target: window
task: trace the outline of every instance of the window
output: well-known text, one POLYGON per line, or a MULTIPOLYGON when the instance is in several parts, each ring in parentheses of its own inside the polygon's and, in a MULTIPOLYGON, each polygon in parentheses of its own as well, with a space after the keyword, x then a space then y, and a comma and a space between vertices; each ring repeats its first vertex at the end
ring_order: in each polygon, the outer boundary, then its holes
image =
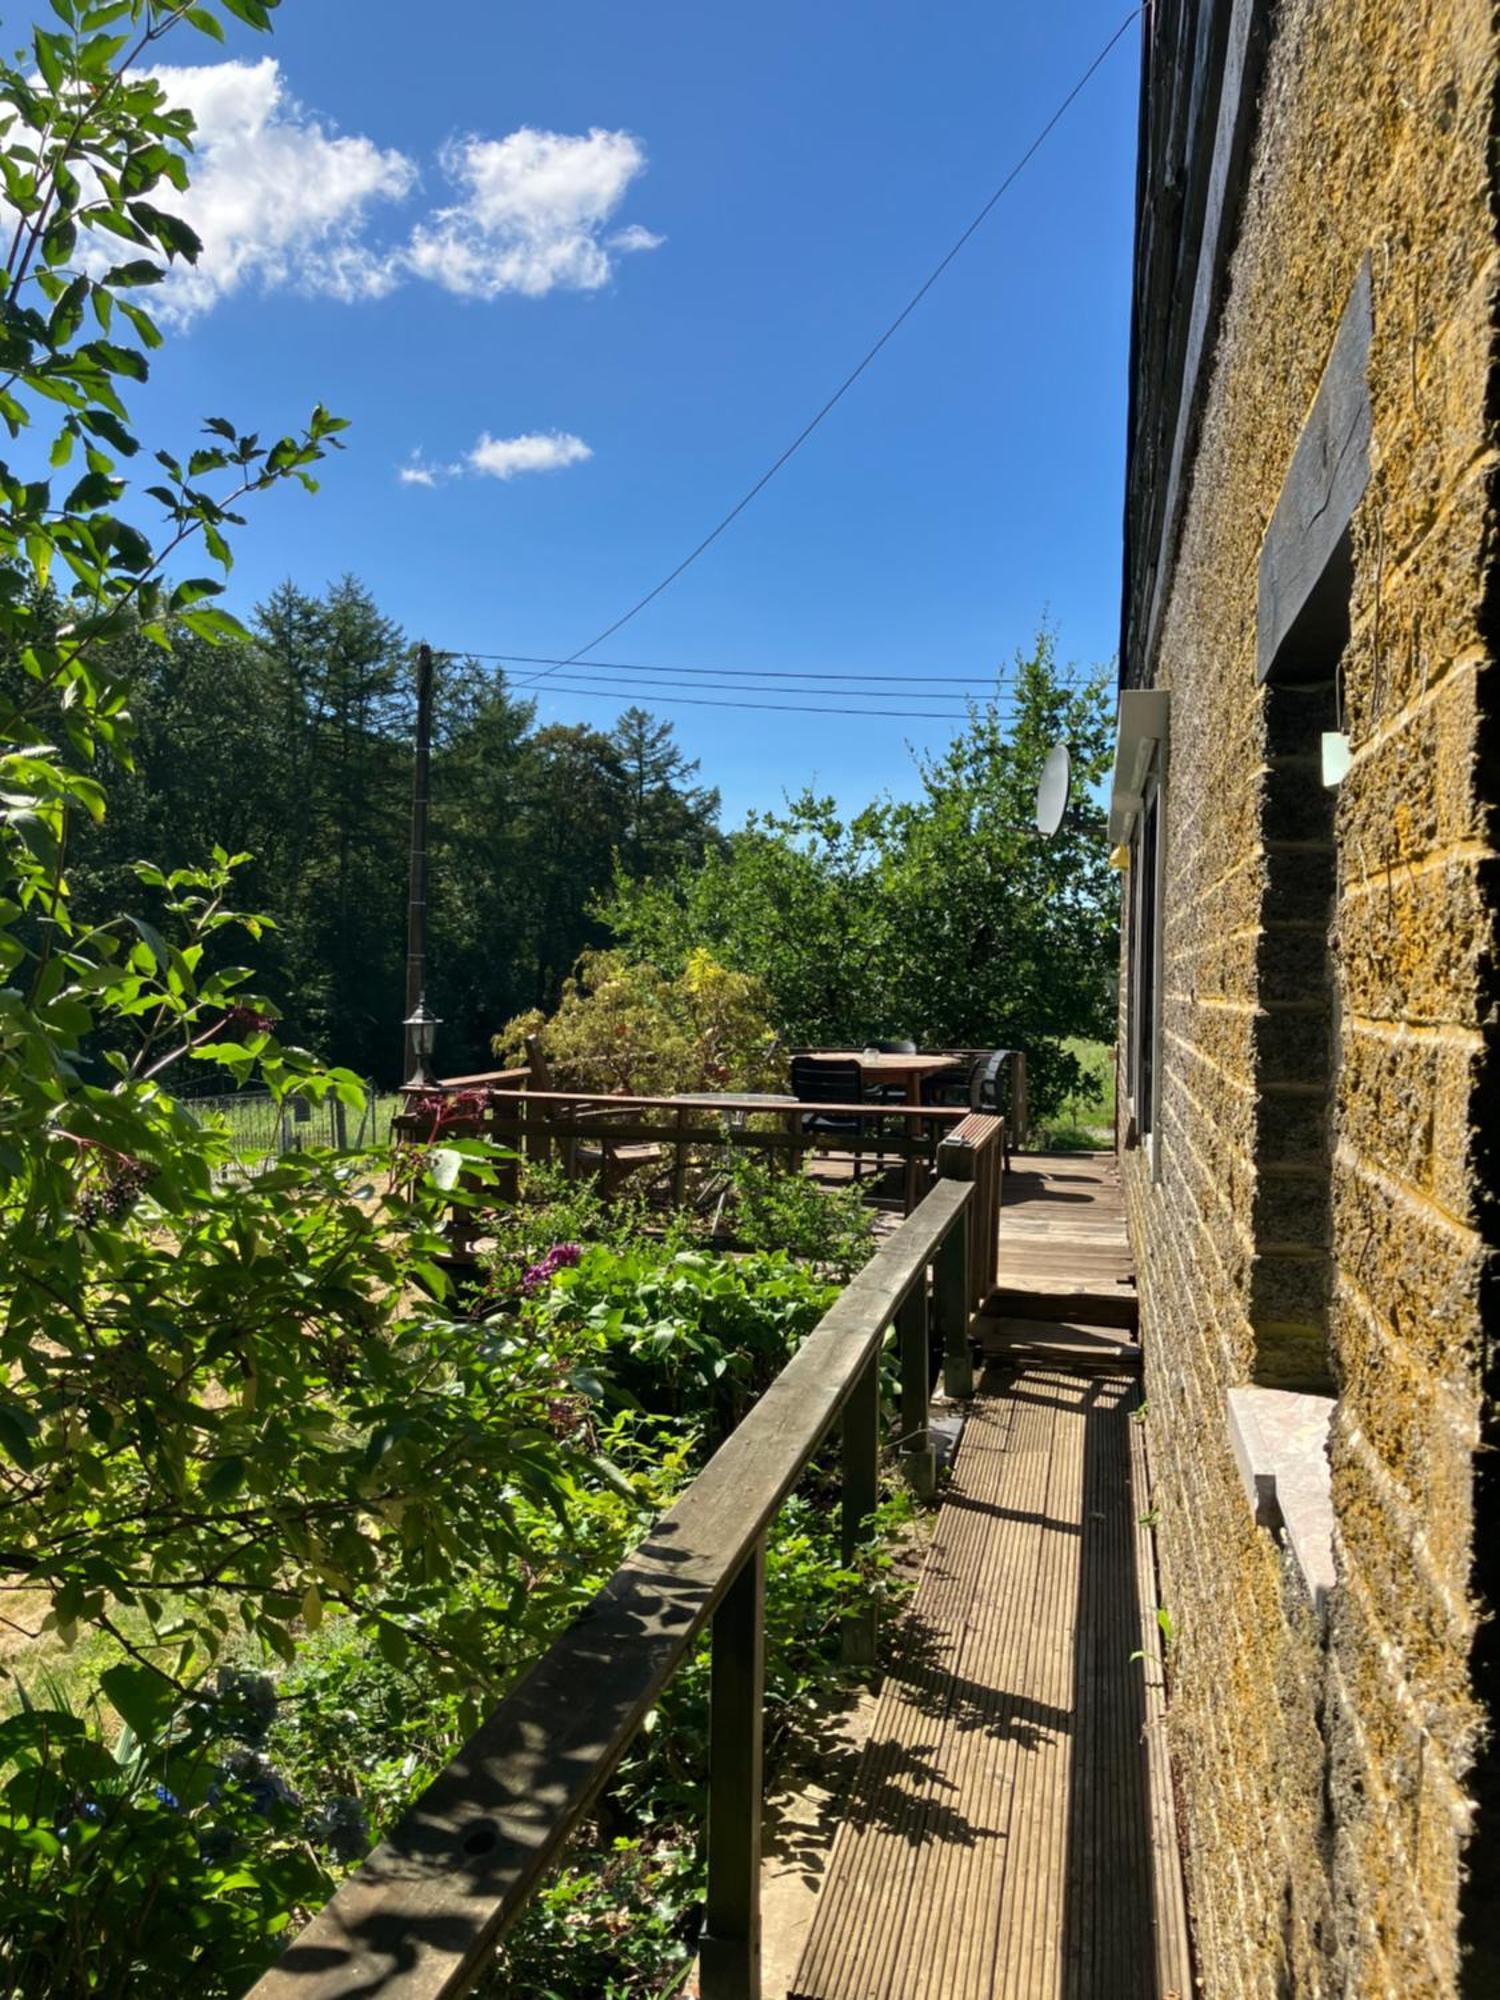
POLYGON ((1323 679, 1271 680, 1265 690, 1267 749, 1261 818, 1265 887, 1256 967, 1255 1080, 1257 1111, 1250 1316, 1256 1339, 1253 1380, 1267 1386, 1320 1393, 1329 1386, 1328 1329, 1332 1284, 1332 1155, 1338 1064, 1338 990, 1330 939, 1337 884, 1336 793, 1322 782, 1320 734, 1337 727, 1336 658, 1298 662, 1307 675, 1322 667, 1323 679))
POLYGON ((1159 1097, 1161 1029, 1162 893, 1165 838, 1161 816, 1167 745, 1169 695, 1163 689, 1122 690, 1108 832, 1112 845, 1128 845, 1129 861, 1124 910, 1125 946, 1124 1086, 1128 1119, 1126 1144, 1147 1144, 1155 1174, 1158 1158, 1154 1141, 1159 1097))
POLYGON ((1138 1132, 1143 1143, 1154 1133, 1159 1033, 1158 980, 1159 958, 1158 889, 1160 785, 1153 776, 1142 810, 1137 848, 1137 925, 1139 960, 1135 978, 1139 1044, 1135 1104, 1138 1132))

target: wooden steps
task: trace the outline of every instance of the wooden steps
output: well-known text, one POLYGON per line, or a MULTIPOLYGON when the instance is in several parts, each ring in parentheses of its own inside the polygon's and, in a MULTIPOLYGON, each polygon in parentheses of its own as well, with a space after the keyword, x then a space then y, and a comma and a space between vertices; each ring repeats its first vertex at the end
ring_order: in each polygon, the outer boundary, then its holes
MULTIPOLYGON (((1023 1318, 1088 1324, 1132 1332, 1138 1327, 1138 1299, 1132 1281, 1128 1290, 1116 1280, 1116 1288, 1108 1292, 1084 1288, 1039 1290, 1033 1273, 1027 1273, 1025 1286, 1018 1282, 995 1287, 984 1308, 984 1318, 1023 1318)), ((1004 1227, 1002 1222, 1002 1271, 1007 1269, 1004 1227)))
POLYGON ((992 1367, 973 1406, 907 1627, 909 1642, 886 1680, 789 2000, 1164 2000, 1189 1994, 1182 1902, 1162 1732, 1149 1534, 1136 1523, 1147 1504, 1132 1409, 1140 1392, 1127 1375, 1030 1367, 1013 1372, 992 1367))
POLYGON ((976 1320, 974 1332, 982 1352, 989 1357, 1009 1360, 1015 1364, 1040 1363, 1082 1368, 1102 1367, 1140 1372, 1140 1345, 1125 1326, 1087 1324, 1059 1318, 1006 1317, 987 1313, 976 1320))
POLYGON ((1082 1154, 1018 1154, 1004 1180, 996 1284, 985 1309, 988 1318, 1050 1320, 1135 1331, 1139 1321, 1134 1264, 1126 1235, 1123 1196, 1113 1155, 1082 1154))

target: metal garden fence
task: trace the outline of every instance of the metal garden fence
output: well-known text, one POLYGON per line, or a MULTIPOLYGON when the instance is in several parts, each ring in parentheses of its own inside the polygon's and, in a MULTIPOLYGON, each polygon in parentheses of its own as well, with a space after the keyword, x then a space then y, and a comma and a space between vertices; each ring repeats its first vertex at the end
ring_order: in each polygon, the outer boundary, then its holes
POLYGON ((366 1080, 364 1108, 357 1114, 331 1096, 318 1103, 297 1094, 278 1100, 268 1091, 255 1089, 185 1099, 185 1107, 201 1122, 222 1117, 230 1136, 233 1156, 220 1173, 247 1172, 269 1160, 299 1151, 322 1148, 356 1150, 381 1144, 388 1135, 393 1099, 378 1097, 374 1083, 366 1080))

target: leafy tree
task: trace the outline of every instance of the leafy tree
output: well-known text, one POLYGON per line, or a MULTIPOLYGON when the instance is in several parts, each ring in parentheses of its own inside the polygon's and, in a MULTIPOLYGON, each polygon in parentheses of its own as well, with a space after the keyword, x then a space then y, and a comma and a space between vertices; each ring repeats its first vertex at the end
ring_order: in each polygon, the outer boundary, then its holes
MULTIPOLYGON (((527 800, 535 707, 511 693, 503 676, 486 672, 475 662, 439 661, 435 697, 435 735, 430 832, 431 881, 436 887, 429 908, 431 999, 443 1022, 444 1065, 451 1073, 486 1067, 494 1022, 528 1005, 535 991, 535 951, 528 932, 535 906, 530 895, 527 800)), ((575 923, 584 922, 581 902, 572 912, 575 923)))
MULTIPOLYGON (((199 1125, 170 1093, 169 1078, 210 1065, 237 1082, 257 1073, 274 1092, 359 1097, 355 1079, 276 1043, 270 1011, 227 948, 266 929, 232 907, 236 858, 219 846, 202 868, 139 867, 129 913, 76 912, 68 872, 79 825, 105 818, 107 759, 130 764, 128 644, 245 637, 212 602, 216 581, 167 582, 164 567, 198 542, 223 566, 239 500, 310 473, 342 425, 319 409, 303 434, 264 445, 217 417, 187 458, 157 452, 157 536, 125 519, 118 461, 137 455, 120 385, 143 379, 161 335, 134 295, 198 248, 189 230, 151 198, 185 184, 192 124, 136 66, 173 27, 217 31, 212 8, 55 0, 62 30, 37 30, 29 60, 0 67, 6 195, 17 222, 0 285, 0 332, 8 354, 0 414, 16 437, 44 413, 54 420, 39 445, 56 472, 80 454, 86 470, 60 485, 0 469, 0 645, 25 682, 0 702, 0 1219, 8 1251, 0 1274, 0 1594, 43 1593, 47 1626, 69 1639, 87 1622, 114 1632, 145 1675, 183 1682, 239 1628, 284 1655, 327 1603, 349 1607, 398 1656, 417 1645, 454 1659, 482 1648, 482 1614, 461 1604, 453 1578, 471 1561, 505 1562, 514 1534, 494 1500, 497 1482, 551 1491, 560 1476, 554 1443, 508 1367, 503 1382, 479 1329, 422 1300, 414 1275, 441 1289, 431 1263, 442 1191, 416 1169, 382 1200, 339 1158, 314 1155, 242 1183, 228 1175, 225 1137, 199 1125), (111 235, 130 246, 129 261, 97 275, 91 248, 111 235), (133 343, 105 338, 118 319, 133 343)), ((347 643, 351 697, 364 727, 388 634, 347 643)), ((267 26, 263 0, 223 0, 228 13, 267 26)))
POLYGON ((1030 1057, 1033 1104, 1045 1112, 1077 1085, 1076 1061, 1060 1046, 1066 1037, 1109 1037, 1113 1026, 1108 974, 1115 952, 1116 898, 1105 858, 1104 815, 1093 793, 1110 761, 1109 703, 1101 680, 1076 684, 1059 670, 1046 632, 1014 668, 1008 717, 994 704, 978 706, 944 753, 921 763, 919 796, 909 802, 878 801, 845 821, 828 801, 805 794, 780 815, 755 815, 722 849, 670 875, 633 883, 619 871, 605 915, 627 949, 671 971, 698 945, 766 984, 778 1026, 788 1040, 839 1046, 904 1034, 936 1046, 1023 1047, 1030 1057), (1070 742, 1075 792, 1061 831, 1048 841, 1035 833, 1034 792, 1047 751, 1058 739, 1070 742))
MULTIPOLYGON (((78 829, 72 846, 75 907, 103 916, 133 892, 132 862, 143 852, 205 853, 217 837, 248 856, 239 891, 276 918, 259 954, 262 977, 281 1007, 285 1030, 362 1073, 394 1080, 404 999, 404 936, 414 665, 407 643, 356 579, 346 578, 318 597, 285 582, 255 611, 253 638, 210 640, 174 625, 165 647, 132 633, 111 643, 111 670, 131 687, 132 734, 129 767, 104 754, 97 768, 112 797, 105 821, 78 829)), ((615 854, 657 872, 701 855, 713 842, 717 794, 698 786, 667 725, 633 709, 613 732, 536 730, 534 708, 476 662, 438 657, 431 815, 430 998, 444 1020, 443 1061, 451 1071, 480 1066, 495 1023, 537 1001, 555 1004, 564 971, 603 931, 589 907, 606 885, 615 854)), ((21 668, 0 658, 0 686, 20 687, 21 668)))
POLYGON ((697 865, 634 882, 619 869, 603 915, 631 949, 669 969, 681 966, 698 943, 765 981, 779 1029, 792 1044, 886 1035, 884 920, 878 877, 882 815, 878 807, 844 823, 831 800, 804 793, 783 814, 757 813, 697 865))

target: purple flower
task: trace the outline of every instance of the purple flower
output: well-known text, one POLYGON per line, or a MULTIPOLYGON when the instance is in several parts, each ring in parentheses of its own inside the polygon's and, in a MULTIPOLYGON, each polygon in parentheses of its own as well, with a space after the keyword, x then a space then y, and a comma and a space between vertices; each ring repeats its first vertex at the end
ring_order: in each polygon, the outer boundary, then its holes
POLYGON ((560 1268, 577 1266, 582 1256, 581 1247, 573 1242, 553 1246, 539 1262, 526 1270, 521 1279, 521 1290, 529 1295, 547 1284, 560 1268))
POLYGON ((180 1802, 176 1795, 166 1786, 158 1783, 154 1788, 153 1795, 157 1801, 171 1810, 180 1810, 180 1802))

